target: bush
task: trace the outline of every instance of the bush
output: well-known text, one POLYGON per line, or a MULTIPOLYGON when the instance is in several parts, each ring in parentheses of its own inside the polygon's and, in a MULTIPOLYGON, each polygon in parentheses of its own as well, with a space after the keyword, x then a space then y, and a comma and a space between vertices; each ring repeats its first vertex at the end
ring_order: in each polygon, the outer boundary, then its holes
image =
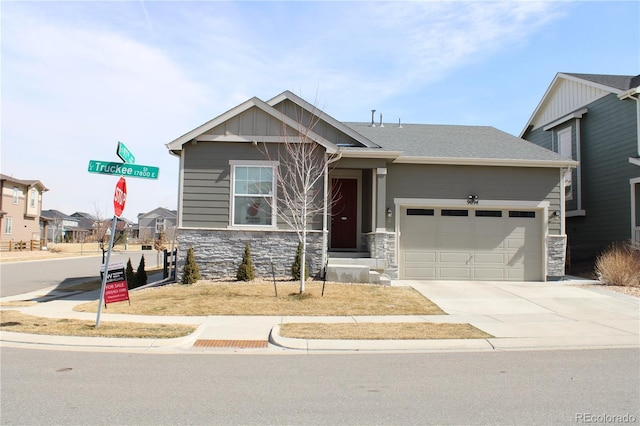
MULTIPOLYGON (((301 276, 300 272, 301 270, 302 254, 302 243, 299 242, 296 255, 294 261, 291 268, 292 276, 294 280, 300 280, 301 276)), ((306 280, 309 276, 309 270, 308 265, 304 268, 305 278, 306 280)))
POLYGON ((129 257, 126 267, 125 271, 125 275, 128 286, 129 289, 137 287, 135 279, 135 274, 132 265, 131 260, 129 257))
POLYGON ((627 244, 614 244, 601 254, 596 260, 595 271, 598 278, 603 284, 610 285, 640 287, 640 252, 627 244))
POLYGON ((194 284, 200 279, 199 268, 195 260, 193 248, 190 247, 187 252, 187 255, 183 271, 181 283, 184 284, 194 284))
POLYGON ((147 284, 147 280, 148 280, 147 274, 145 270, 145 263, 144 254, 141 258, 138 268, 135 274, 135 279, 136 287, 139 287, 147 284))
POLYGON ((246 243, 243 257, 242 262, 239 267, 237 273, 236 278, 241 281, 252 281, 255 277, 255 271, 252 263, 250 250, 249 243, 246 243))

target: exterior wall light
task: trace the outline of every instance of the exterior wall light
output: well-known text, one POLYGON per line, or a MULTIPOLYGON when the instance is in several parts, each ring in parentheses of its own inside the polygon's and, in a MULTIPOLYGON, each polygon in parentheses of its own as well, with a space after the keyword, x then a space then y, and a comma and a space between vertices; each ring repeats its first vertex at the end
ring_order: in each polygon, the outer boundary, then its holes
POLYGON ((468 195, 467 200, 467 204, 472 205, 477 205, 478 203, 478 196, 476 195, 468 195))
POLYGON ((390 218, 392 217, 392 212, 391 208, 387 208, 386 213, 387 217, 390 218))

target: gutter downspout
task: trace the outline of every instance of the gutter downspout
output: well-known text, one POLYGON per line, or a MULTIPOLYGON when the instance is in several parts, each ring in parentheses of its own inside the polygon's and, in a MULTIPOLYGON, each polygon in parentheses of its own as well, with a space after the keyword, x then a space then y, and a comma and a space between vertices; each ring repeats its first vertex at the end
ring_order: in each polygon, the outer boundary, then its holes
MULTIPOLYGON (((328 173, 329 165, 336 162, 341 159, 342 155, 341 150, 336 157, 326 160, 325 164, 324 173, 323 195, 324 199, 323 214, 323 233, 322 240, 323 238, 322 263, 323 269, 327 263, 328 255, 328 173)), ((326 276, 326 270, 323 270, 323 275, 326 276)), ((325 153, 325 157, 329 155, 325 153)))
POLYGON ((637 127, 637 155, 640 159, 640 100, 638 96, 640 95, 640 87, 636 87, 618 95, 619 100, 629 99, 633 99, 636 103, 637 127))

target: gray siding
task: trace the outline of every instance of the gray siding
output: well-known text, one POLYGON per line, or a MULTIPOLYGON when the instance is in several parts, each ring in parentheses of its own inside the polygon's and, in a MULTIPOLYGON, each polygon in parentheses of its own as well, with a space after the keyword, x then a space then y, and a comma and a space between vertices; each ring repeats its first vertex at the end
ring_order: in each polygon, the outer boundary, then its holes
MULTIPOLYGON (((387 200, 390 205, 394 198, 426 198, 466 200, 469 194, 479 195, 479 207, 483 200, 530 201, 540 201, 545 200, 550 202, 550 211, 558 211, 560 206, 559 182, 559 170, 554 168, 531 168, 451 166, 440 165, 426 166, 407 164, 390 164, 388 168, 387 191, 387 200)), ((560 221, 550 221, 549 226, 549 234, 560 234, 560 221)), ((395 226, 393 221, 387 221, 390 230, 395 226)))
MULTIPOLYGON (((631 233, 630 225, 631 219, 629 179, 640 176, 640 168, 628 162, 629 158, 637 156, 636 102, 631 100, 620 101, 615 94, 611 94, 588 105, 588 111, 580 121, 581 146, 582 196, 582 208, 587 212, 585 217, 571 217, 567 219, 568 242, 573 262, 590 262, 612 242, 629 240, 631 233)), ((526 139, 545 147, 551 147, 551 132, 538 129, 527 134, 526 139)), ((573 206, 571 201, 567 203, 568 210, 573 206)), ((576 121, 568 124, 575 126, 576 121)))
MULTIPOLYGON (((249 143, 219 142, 199 142, 195 145, 189 144, 185 145, 183 150, 184 162, 184 178, 182 198, 182 227, 212 229, 227 228, 229 224, 230 210, 230 175, 231 171, 230 160, 239 160, 278 161, 278 147, 273 144, 268 145, 269 153, 265 153, 263 144, 256 147, 249 143)), ((322 229, 321 216, 313 219, 310 229, 322 229)), ((322 199, 322 178, 316 188, 322 199)), ((278 229, 284 229, 288 228, 282 221, 278 219, 278 229)))

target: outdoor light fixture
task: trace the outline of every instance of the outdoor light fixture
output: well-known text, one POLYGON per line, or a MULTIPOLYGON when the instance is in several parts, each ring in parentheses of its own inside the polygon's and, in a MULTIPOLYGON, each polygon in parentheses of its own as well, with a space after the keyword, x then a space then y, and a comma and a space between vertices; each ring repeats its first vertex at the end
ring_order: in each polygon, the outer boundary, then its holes
POLYGON ((390 218, 392 217, 392 212, 391 208, 387 208, 386 213, 387 217, 390 218))
POLYGON ((478 204, 478 196, 476 195, 468 195, 467 200, 467 204, 471 205, 475 205, 478 204))
POLYGON ((559 218, 559 213, 558 211, 554 211, 550 214, 549 219, 550 220, 554 219, 559 218))

